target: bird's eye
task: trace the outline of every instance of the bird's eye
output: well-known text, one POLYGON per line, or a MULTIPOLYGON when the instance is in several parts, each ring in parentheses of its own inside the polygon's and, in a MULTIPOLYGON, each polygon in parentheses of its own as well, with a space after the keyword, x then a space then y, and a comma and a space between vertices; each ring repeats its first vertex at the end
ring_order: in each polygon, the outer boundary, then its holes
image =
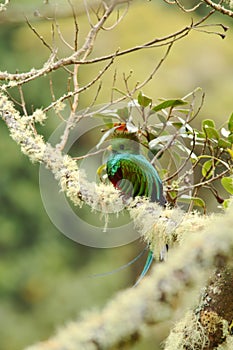
POLYGON ((121 149, 119 150, 124 150, 124 144, 120 144, 119 148, 121 149))

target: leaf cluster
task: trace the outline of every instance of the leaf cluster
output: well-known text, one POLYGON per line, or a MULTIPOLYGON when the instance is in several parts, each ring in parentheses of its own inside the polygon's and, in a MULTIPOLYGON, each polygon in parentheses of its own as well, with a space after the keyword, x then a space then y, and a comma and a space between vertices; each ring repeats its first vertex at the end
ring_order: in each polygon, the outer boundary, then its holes
POLYGON ((187 203, 190 209, 194 206, 201 207, 206 213, 207 205, 201 191, 204 187, 210 191, 220 205, 227 207, 228 203, 228 196, 233 194, 232 162, 233 154, 233 113, 222 127, 217 127, 213 119, 203 119, 199 128, 192 126, 194 120, 198 115, 204 102, 204 94, 200 93, 198 88, 183 98, 163 99, 156 103, 149 97, 140 92, 135 100, 129 102, 122 108, 103 111, 100 116, 106 125, 107 131, 103 137, 104 141, 114 130, 116 123, 125 123, 128 131, 137 134, 143 148, 143 152, 158 169, 163 181, 167 199, 171 205, 175 205, 179 202, 187 203), (199 105, 196 104, 199 97, 199 105))

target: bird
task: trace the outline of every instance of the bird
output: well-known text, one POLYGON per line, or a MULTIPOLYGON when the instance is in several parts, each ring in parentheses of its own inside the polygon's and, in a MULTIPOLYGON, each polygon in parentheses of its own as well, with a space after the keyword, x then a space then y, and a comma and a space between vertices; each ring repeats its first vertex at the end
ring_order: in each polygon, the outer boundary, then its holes
MULTIPOLYGON (((110 145, 108 148, 110 152, 105 165, 106 174, 109 180, 113 185, 117 189, 126 197, 147 197, 151 202, 155 202, 164 207, 166 204, 166 200, 163 193, 163 186, 162 181, 156 169, 155 168, 141 151, 141 146, 138 134, 138 131, 129 131, 126 123, 117 123, 114 127, 113 131, 110 135, 110 145)), ((143 269, 134 286, 138 284, 147 273, 153 261, 153 253, 150 249, 143 269)), ((103 166, 99 167, 101 173, 103 166)))

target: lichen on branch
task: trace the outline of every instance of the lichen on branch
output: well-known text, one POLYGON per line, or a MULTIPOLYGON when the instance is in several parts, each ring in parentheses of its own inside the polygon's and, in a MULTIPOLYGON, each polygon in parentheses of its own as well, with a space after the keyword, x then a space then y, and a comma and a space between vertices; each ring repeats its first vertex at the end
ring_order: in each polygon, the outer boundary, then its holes
MULTIPOLYGON (((100 349, 122 349, 122 344, 129 345, 143 337, 145 329, 149 330, 161 322, 173 318, 178 310, 182 310, 184 306, 192 308, 197 302, 197 293, 208 279, 213 270, 219 267, 219 261, 223 261, 227 264, 232 265, 233 243, 232 227, 233 223, 233 209, 231 205, 226 214, 213 218, 201 219, 201 227, 198 223, 201 217, 192 215, 192 221, 197 223, 190 232, 190 225, 185 226, 185 222, 190 220, 190 216, 184 219, 182 225, 177 228, 177 236, 181 230, 184 239, 182 245, 171 251, 167 262, 162 264, 156 264, 150 276, 135 288, 131 288, 118 294, 99 312, 91 312, 85 315, 82 320, 72 322, 62 329, 53 337, 47 341, 31 346, 26 350, 59 350, 64 349, 68 350, 79 349, 93 350, 100 349)), ((182 339, 190 335, 195 331, 195 341, 206 339, 205 329, 189 312, 183 321, 182 339)), ((177 337, 174 330, 171 346, 166 349, 201 349, 201 347, 182 347, 181 336, 177 337)), ((229 343, 229 333, 225 340, 229 343)))
POLYGON ((45 167, 51 171, 58 182, 61 190, 65 192, 68 198, 76 205, 82 205, 83 201, 95 208, 101 205, 104 209, 104 198, 106 198, 106 202, 109 202, 109 196, 111 196, 111 200, 116 204, 118 199, 120 206, 122 202, 119 198, 119 193, 109 186, 109 192, 105 185, 105 196, 101 185, 99 188, 93 184, 88 183, 85 178, 85 174, 79 170, 77 163, 74 159, 67 154, 63 154, 59 149, 46 142, 42 136, 37 134, 34 124, 37 122, 43 122, 46 118, 43 112, 37 110, 30 116, 21 115, 15 108, 13 104, 4 94, 0 93, 0 112, 3 119, 9 129, 10 135, 15 142, 20 145, 22 153, 28 156, 31 161, 36 162, 43 163, 45 167))

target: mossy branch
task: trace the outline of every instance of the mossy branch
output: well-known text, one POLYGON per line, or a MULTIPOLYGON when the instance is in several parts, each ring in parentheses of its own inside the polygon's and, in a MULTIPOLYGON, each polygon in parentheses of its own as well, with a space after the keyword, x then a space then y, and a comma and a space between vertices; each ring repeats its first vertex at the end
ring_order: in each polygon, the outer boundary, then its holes
MULTIPOLYGON (((220 345, 219 349, 232 349, 233 344, 231 334, 232 336, 233 304, 232 290, 233 280, 233 271, 232 267, 230 268, 221 267, 216 270, 209 282, 208 286, 203 290, 200 303, 194 310, 188 311, 181 321, 177 323, 173 330, 171 332, 166 342, 165 350, 174 350, 174 343, 180 350, 185 349, 197 349, 208 350, 215 349, 220 345)), ((226 263, 223 260, 222 263, 226 263)), ((220 260, 219 263, 221 265, 220 260)))
MULTIPOLYGON (((222 269, 223 265, 232 268, 233 239, 232 231, 233 219, 233 206, 229 208, 227 214, 219 218, 207 217, 200 217, 196 215, 186 215, 183 219, 183 213, 179 210, 162 209, 158 205, 139 198, 129 204, 129 210, 136 226, 145 240, 150 243, 156 257, 164 244, 178 241, 177 248, 170 251, 168 261, 163 264, 156 264, 155 268, 151 275, 136 288, 127 290, 121 293, 108 303, 101 313, 89 313, 82 321, 72 323, 50 341, 31 347, 30 350, 51 349, 111 349, 113 346, 120 349, 125 342, 134 342, 143 336, 144 328, 172 318, 178 309, 182 310, 184 306, 193 307, 197 302, 193 293, 205 285, 210 275, 216 270, 222 269)), ((43 137, 37 134, 34 123, 38 122, 43 123, 46 117, 42 110, 37 110, 30 116, 21 116, 12 103, 5 95, 0 94, 0 112, 2 117, 9 129, 11 137, 21 146, 21 150, 34 162, 41 162, 53 173, 61 188, 74 203, 81 205, 83 201, 95 208, 100 205, 103 212, 109 212, 107 206, 112 204, 122 206, 122 199, 117 191, 110 186, 89 184, 79 169, 75 160, 44 141, 43 137)), ((201 308, 202 313, 194 313, 195 317, 188 317, 188 322, 193 325, 197 325, 196 330, 200 336, 194 339, 206 339, 206 345, 210 342, 203 318, 209 312, 217 314, 217 320, 219 325, 219 316, 224 327, 224 340, 228 341, 232 311, 222 320, 226 316, 218 315, 213 306, 209 309, 201 308)), ((185 325, 177 342, 187 338, 187 329, 193 330, 185 325)), ((207 347, 202 349, 212 349, 207 347)), ((221 335, 221 344, 223 339, 221 335)))
POLYGON ((0 12, 5 11, 6 11, 7 7, 8 3, 9 5, 9 0, 5 0, 4 3, 0 4, 0 12))
MULTIPOLYGON (((150 276, 144 279, 142 283, 135 288, 128 289, 120 293, 106 305, 101 312, 95 312, 85 315, 81 321, 72 322, 62 329, 52 339, 27 348, 27 350, 60 350, 64 349, 68 350, 79 349, 91 350, 98 349, 122 349, 125 343, 129 344, 143 337, 145 330, 161 322, 172 318, 178 310, 185 306, 193 307, 196 300, 195 293, 208 279, 214 269, 218 269, 221 262, 232 265, 233 242, 232 228, 233 222, 233 207, 231 207, 225 215, 210 219, 206 218, 205 229, 191 232, 189 224, 185 232, 185 218, 182 225, 177 230, 177 234, 182 231, 183 238, 182 245, 170 252, 168 262, 161 264, 156 264, 150 276)), ((182 349, 180 339, 173 337, 173 346, 166 349, 182 349)), ((194 330, 200 339, 204 328, 200 326, 194 330)), ((183 338, 188 329, 191 334, 193 327, 186 328, 188 323, 183 329, 183 338)), ((200 217, 196 217, 197 225, 200 217)), ((190 316, 185 320, 190 321, 190 316)), ((202 349, 196 347, 192 349, 202 349)))
MULTIPOLYGON (((221 13, 222 14, 226 15, 230 17, 233 17, 233 11, 230 10, 225 8, 221 3, 223 2, 221 1, 220 3, 216 3, 210 0, 204 0, 204 2, 215 10, 221 13)), ((232 7, 232 1, 229 1, 229 5, 231 9, 232 7)), ((227 3, 227 1, 223 1, 226 3, 227 3)))
POLYGON ((182 211, 176 209, 172 211, 169 209, 164 210, 156 203, 151 203, 146 199, 139 197, 134 200, 129 200, 126 204, 123 197, 111 185, 107 186, 103 184, 97 185, 86 180, 85 175, 79 168, 75 160, 67 154, 63 154, 59 147, 54 147, 45 141, 42 136, 37 134, 34 124, 37 122, 43 123, 47 116, 41 110, 37 110, 30 116, 25 115, 21 116, 12 103, 4 94, 0 94, 0 111, 3 119, 9 128, 10 134, 14 141, 21 146, 21 151, 28 156, 31 161, 43 163, 45 167, 51 171, 58 182, 61 189, 74 204, 81 206, 83 202, 100 211, 107 217, 107 213, 121 211, 123 207, 127 207, 137 229, 154 252, 157 259, 165 244, 170 244, 177 238, 173 234, 174 230, 180 223, 184 214, 182 211))
POLYGON ((71 156, 62 153, 58 147, 54 147, 43 139, 43 135, 38 135, 34 125, 36 122, 43 123, 47 116, 41 110, 37 110, 31 115, 27 116, 25 115, 21 116, 12 103, 4 94, 0 93, 0 114, 9 129, 10 135, 15 142, 20 145, 22 153, 28 156, 31 161, 42 163, 46 168, 50 170, 59 184, 60 188, 73 203, 75 205, 82 206, 83 202, 89 205, 94 209, 97 209, 104 213, 120 210, 123 208, 123 200, 119 193, 111 186, 106 186, 102 184, 98 186, 94 183, 90 183, 86 180, 84 172, 79 169, 77 163, 71 156))

